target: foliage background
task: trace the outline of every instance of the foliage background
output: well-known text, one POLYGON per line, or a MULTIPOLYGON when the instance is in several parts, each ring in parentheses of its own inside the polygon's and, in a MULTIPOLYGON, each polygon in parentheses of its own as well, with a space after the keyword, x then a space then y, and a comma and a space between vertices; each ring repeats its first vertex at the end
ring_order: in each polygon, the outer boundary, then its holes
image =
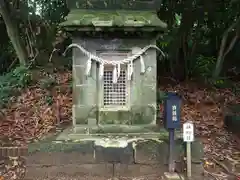
MULTIPOLYGON (((240 2, 237 0, 212 1, 188 0, 163 0, 159 15, 161 19, 168 23, 168 32, 158 39, 158 46, 162 48, 168 57, 158 66, 163 74, 159 74, 159 76, 169 76, 180 81, 195 78, 207 81, 212 78, 217 79, 231 79, 236 78, 240 71, 238 58, 239 60, 240 55, 237 50, 240 46, 239 39, 239 24, 240 2)), ((9 0, 11 1, 1 0, 0 13, 3 16, 0 19, 0 31, 2 35, 0 45, 0 73, 3 74, 10 71, 19 64, 25 65, 33 60, 35 65, 43 65, 47 63, 51 53, 54 48, 59 48, 63 50, 69 42, 68 35, 60 30, 58 24, 63 21, 68 12, 65 0, 30 0, 26 1, 20 0, 9 0), (19 50, 13 45, 18 43, 16 39, 20 39, 22 45, 19 50), (24 52, 22 56, 15 52, 24 52), (6 17, 11 17, 9 22, 6 17), (12 28, 13 33, 9 32, 12 28)))
MULTIPOLYGON (((193 80, 220 88, 232 88, 237 93, 240 69, 239 63, 240 53, 238 50, 240 47, 239 37, 240 17, 240 0, 211 1, 203 0, 163 0, 162 4, 158 13, 159 17, 168 24, 168 31, 159 38, 157 44, 165 52, 166 56, 162 61, 158 61, 158 77, 161 85, 162 77, 167 77, 177 82, 193 80)), ((64 65, 71 69, 71 61, 67 58, 60 56, 71 40, 68 34, 59 28, 59 23, 62 22, 69 11, 65 0, 8 0, 10 1, 2 0, 0 3, 0 30, 1 36, 0 47, 0 73, 2 81, 1 86, 2 98, 11 97, 11 92, 16 90, 7 91, 8 88, 13 89, 10 84, 17 82, 22 88, 22 79, 26 78, 26 74, 31 73, 29 69, 33 70, 43 66, 45 70, 64 65), (19 65, 24 66, 25 72, 15 70, 19 65), (58 49, 55 53, 51 54, 54 49, 58 49), (19 71, 19 75, 13 74, 19 71), (9 80, 10 76, 13 79, 9 80)))

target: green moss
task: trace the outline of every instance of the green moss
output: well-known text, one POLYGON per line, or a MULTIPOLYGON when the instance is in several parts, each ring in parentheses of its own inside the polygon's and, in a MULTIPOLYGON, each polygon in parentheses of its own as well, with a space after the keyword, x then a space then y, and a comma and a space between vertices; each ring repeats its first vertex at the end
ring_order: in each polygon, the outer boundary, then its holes
POLYGON ((129 124, 129 111, 103 111, 99 112, 100 125, 101 124, 129 124))
POLYGON ((97 117, 97 107, 93 106, 74 106, 73 109, 75 116, 76 124, 88 124, 88 120, 89 118, 92 119, 96 119, 97 117))
POLYGON ((148 2, 150 1, 142 0, 144 1, 136 0, 114 0, 116 1, 110 0, 67 0, 67 4, 69 9, 91 9, 98 10, 103 9, 107 10, 118 9, 139 10, 157 10, 161 5, 162 0, 155 0, 148 2))
POLYGON ((130 118, 130 112, 128 111, 118 111, 118 118, 122 125, 123 124, 130 124, 129 120, 130 118))
POLYGON ((61 26, 67 27, 68 26, 82 26, 82 27, 86 26, 105 27, 103 26, 112 27, 141 27, 145 26, 150 27, 162 27, 160 28, 165 29, 167 28, 167 24, 160 20, 155 12, 149 11, 128 11, 124 10, 112 11, 103 11, 97 10, 99 11, 87 10, 72 10, 68 15, 65 22, 61 23, 61 26), (109 24, 96 24, 92 23, 95 21, 109 21, 109 24))
POLYGON ((132 124, 133 125, 150 124, 151 122, 155 120, 156 111, 154 107, 152 106, 133 106, 130 111, 103 111, 99 112, 100 125, 101 124, 123 124, 128 125, 132 124))
POLYGON ((99 123, 102 124, 113 124, 115 119, 117 119, 115 112, 111 112, 101 111, 99 113, 99 123))

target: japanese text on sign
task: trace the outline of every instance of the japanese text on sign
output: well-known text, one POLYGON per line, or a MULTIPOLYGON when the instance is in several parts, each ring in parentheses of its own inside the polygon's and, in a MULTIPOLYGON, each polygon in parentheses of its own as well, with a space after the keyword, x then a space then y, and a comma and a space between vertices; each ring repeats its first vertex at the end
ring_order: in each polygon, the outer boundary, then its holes
POLYGON ((172 121, 177 121, 177 111, 176 113, 177 108, 176 105, 173 105, 172 108, 172 121))
POLYGON ((187 122, 183 124, 183 138, 184 142, 193 142, 194 140, 194 127, 193 123, 189 122, 187 122))

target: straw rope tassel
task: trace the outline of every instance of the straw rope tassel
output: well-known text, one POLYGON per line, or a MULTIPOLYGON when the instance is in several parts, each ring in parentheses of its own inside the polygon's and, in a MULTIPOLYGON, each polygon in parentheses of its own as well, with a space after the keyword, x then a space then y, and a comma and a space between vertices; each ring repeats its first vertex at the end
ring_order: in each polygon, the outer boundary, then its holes
POLYGON ((141 73, 145 73, 146 68, 145 70, 145 65, 142 54, 140 57, 141 71, 141 73))
POLYGON ((100 63, 99 72, 99 78, 102 79, 104 75, 104 64, 102 63, 100 63))
POLYGON ((118 78, 117 75, 117 69, 116 65, 114 65, 113 72, 113 76, 112 80, 114 84, 117 83, 118 78))
POLYGON ((128 73, 128 80, 130 81, 132 77, 133 71, 133 61, 131 61, 128 65, 128 71, 127 69, 128 73))
POLYGON ((92 59, 90 55, 89 58, 86 64, 86 73, 85 71, 86 75, 87 76, 91 75, 90 74, 92 63, 92 59))

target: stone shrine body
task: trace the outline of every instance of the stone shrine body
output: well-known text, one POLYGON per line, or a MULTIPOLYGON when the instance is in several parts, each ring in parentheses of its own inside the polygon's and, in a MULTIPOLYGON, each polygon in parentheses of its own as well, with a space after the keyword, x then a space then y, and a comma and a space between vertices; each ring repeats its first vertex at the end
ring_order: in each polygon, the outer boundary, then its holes
POLYGON ((72 34, 72 43, 65 52, 72 47, 73 71, 73 106, 72 111, 73 117, 73 126, 72 131, 77 134, 132 133, 151 133, 158 132, 156 113, 157 111, 157 54, 162 52, 156 46, 156 40, 159 34, 166 30, 167 25, 158 18, 156 7, 160 7, 161 2, 157 0, 147 1, 95 1, 73 0, 68 2, 68 6, 70 10, 65 22, 61 24, 64 29, 72 34))

